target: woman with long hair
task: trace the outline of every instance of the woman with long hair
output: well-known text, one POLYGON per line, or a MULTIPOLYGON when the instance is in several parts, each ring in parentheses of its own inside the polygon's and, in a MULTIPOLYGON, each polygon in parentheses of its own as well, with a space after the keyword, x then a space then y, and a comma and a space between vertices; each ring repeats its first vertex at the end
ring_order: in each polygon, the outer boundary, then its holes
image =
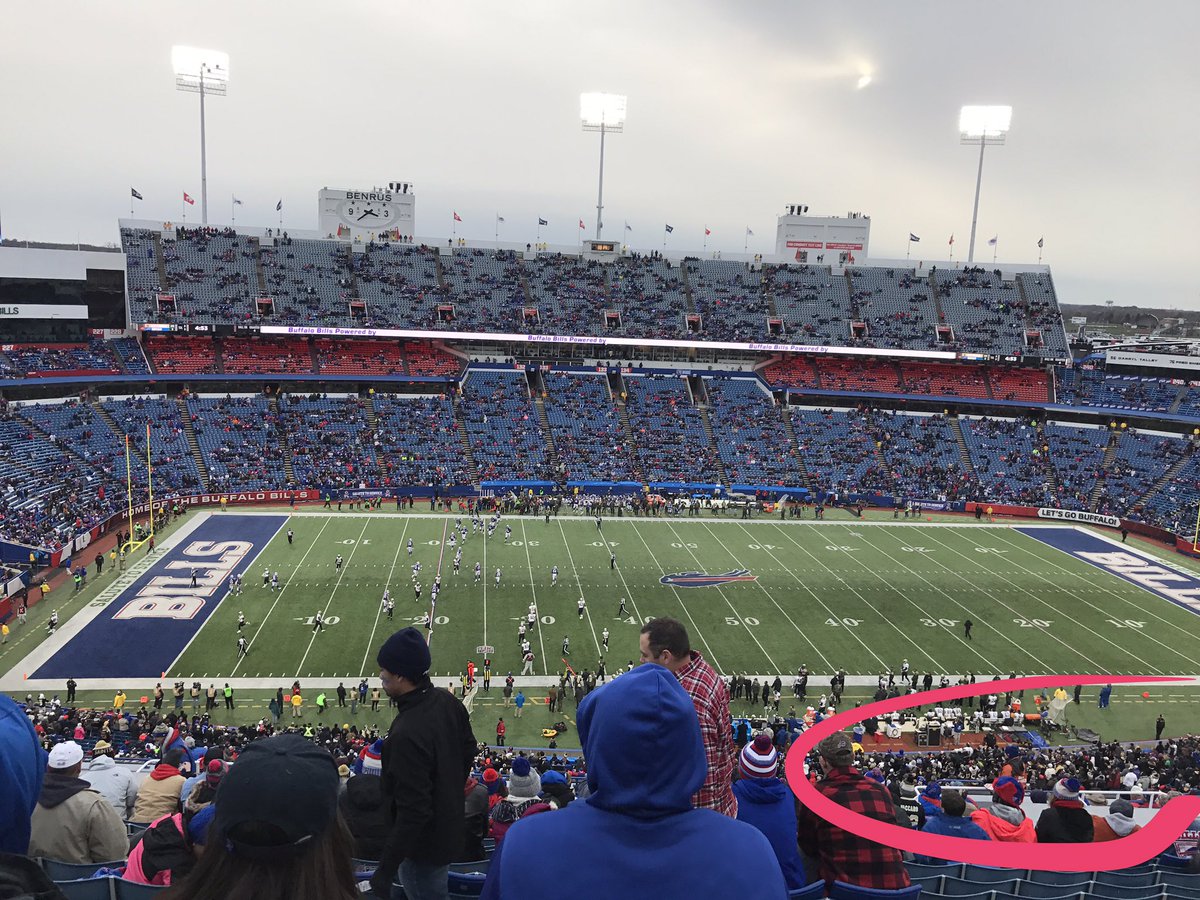
POLYGON ((204 852, 187 877, 160 895, 165 900, 353 900, 358 897, 352 866, 352 840, 337 810, 338 776, 331 755, 298 735, 284 734, 250 743, 222 780, 216 796, 215 815, 204 852))

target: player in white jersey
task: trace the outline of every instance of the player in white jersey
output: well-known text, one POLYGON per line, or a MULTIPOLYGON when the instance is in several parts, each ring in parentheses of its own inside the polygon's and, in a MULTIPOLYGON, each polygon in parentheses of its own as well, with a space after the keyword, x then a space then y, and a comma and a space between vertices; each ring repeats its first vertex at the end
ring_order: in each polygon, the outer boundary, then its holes
POLYGON ((414 544, 413 539, 409 538, 407 542, 407 554, 411 557, 414 551, 414 544))
POLYGON ((390 598, 385 601, 385 609, 387 617, 390 622, 393 618, 395 603, 390 598))
POLYGON ((414 584, 415 600, 419 602, 421 598, 422 590, 422 586, 419 581, 415 581, 414 584))
POLYGON ((386 606, 387 603, 390 599, 390 589, 385 589, 381 599, 381 603, 386 606))
POLYGON ((453 562, 453 573, 456 577, 459 573, 462 555, 460 546, 456 552, 453 562))
POLYGON ((272 591, 277 591, 279 588, 279 573, 275 572, 272 577, 271 586, 272 591))
POLYGON ((512 530, 511 526, 505 526, 504 542, 505 544, 509 543, 510 537, 511 539, 512 530))
POLYGON ((501 568, 497 566, 495 573, 495 583, 498 587, 501 582, 502 575, 501 568))
POLYGON ((457 546, 457 539, 454 531, 450 531, 447 541, 447 546, 452 547, 452 548, 457 546))
POLYGON ((269 568, 265 567, 262 575, 263 579, 263 586, 268 586, 270 581, 270 576, 271 574, 269 568))
POLYGON ((412 565, 412 577, 415 583, 418 577, 421 567, 421 563, 418 561, 412 565))
POLYGON ((315 635, 318 631, 322 631, 324 627, 324 620, 322 612, 319 609, 314 616, 313 632, 315 635))
POLYGON ((237 625, 239 632, 245 627, 246 623, 246 619, 243 611, 239 611, 238 616, 238 625, 237 625))
POLYGON ((581 596, 578 601, 577 605, 578 609, 578 616, 581 621, 584 617, 585 607, 586 606, 584 597, 581 596))
POLYGON ((338 554, 335 560, 335 569, 339 570, 342 568, 344 560, 342 555, 338 554))
POLYGON ((481 564, 477 561, 474 566, 474 584, 478 584, 481 579, 481 564))
POLYGON ((248 644, 247 640, 244 636, 239 634, 237 641, 237 650, 238 660, 246 656, 248 652, 248 644))
POLYGON ((607 653, 609 646, 609 639, 610 635, 608 629, 605 627, 602 632, 601 639, 602 637, 602 642, 603 650, 607 653))
POLYGON ((559 574, 559 570, 557 566, 553 566, 551 572, 552 586, 556 586, 558 581, 559 574))
POLYGON ((527 627, 525 622, 523 619, 519 621, 518 630, 518 638, 519 644, 524 644, 527 631, 527 627))

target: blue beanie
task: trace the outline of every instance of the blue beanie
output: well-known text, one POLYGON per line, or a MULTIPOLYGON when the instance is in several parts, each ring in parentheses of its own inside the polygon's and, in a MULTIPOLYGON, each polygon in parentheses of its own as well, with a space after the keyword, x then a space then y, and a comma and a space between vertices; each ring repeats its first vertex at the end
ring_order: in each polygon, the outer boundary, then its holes
POLYGON ((554 784, 566 785, 566 779, 563 774, 555 770, 549 770, 541 776, 541 781, 543 786, 554 784))
POLYGON ((930 781, 926 787, 924 793, 926 796, 932 799, 940 799, 941 795, 941 789, 940 784, 936 781, 930 781))
POLYGON ((416 628, 408 627, 393 634, 383 645, 378 652, 377 661, 382 668, 396 675, 415 681, 426 675, 431 667, 431 654, 425 638, 416 628))

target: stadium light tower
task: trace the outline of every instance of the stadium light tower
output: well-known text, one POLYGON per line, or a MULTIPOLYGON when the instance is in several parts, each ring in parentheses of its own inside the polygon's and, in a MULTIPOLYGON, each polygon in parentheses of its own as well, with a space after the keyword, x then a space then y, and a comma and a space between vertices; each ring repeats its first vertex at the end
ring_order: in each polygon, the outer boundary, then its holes
POLYGON ((968 263, 972 263, 975 242, 985 147, 990 144, 1003 145, 1010 127, 1012 112, 1012 106, 963 106, 960 112, 959 128, 961 144, 979 144, 979 161, 968 252, 968 263))
POLYGON ((594 92, 580 94, 582 127, 584 131, 598 131, 600 135, 599 183, 597 208, 596 239, 601 239, 602 227, 604 156, 604 138, 606 133, 622 133, 626 114, 627 97, 622 95, 594 92))
POLYGON ((173 47, 171 55, 177 90, 198 93, 200 97, 200 141, 202 188, 202 223, 207 226, 206 136, 205 129, 205 95, 226 96, 229 77, 229 55, 225 52, 177 45, 173 47))

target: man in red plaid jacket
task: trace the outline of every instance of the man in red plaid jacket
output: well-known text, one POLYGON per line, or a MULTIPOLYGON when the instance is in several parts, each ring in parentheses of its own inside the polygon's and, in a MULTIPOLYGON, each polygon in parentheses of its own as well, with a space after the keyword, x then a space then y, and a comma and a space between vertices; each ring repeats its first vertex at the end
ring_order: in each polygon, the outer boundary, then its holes
MULTIPOLYGON (((829 884, 839 881, 869 888, 893 890, 910 886, 901 851, 868 840, 825 821, 797 802, 798 840, 801 852, 818 862, 820 877, 829 884)), ((842 731, 823 740, 817 748, 824 777, 814 785, 828 799, 861 815, 893 825, 897 822, 892 797, 886 787, 862 775, 853 765, 853 751, 850 737, 842 731)))
POLYGON ((732 790, 732 775, 737 749, 733 742, 728 690, 724 681, 699 653, 691 650, 687 631, 679 620, 658 617, 642 627, 640 638, 641 661, 660 664, 674 673, 692 700, 698 717, 708 770, 704 783, 691 800, 694 808, 709 808, 733 818, 737 818, 737 801, 732 790))

